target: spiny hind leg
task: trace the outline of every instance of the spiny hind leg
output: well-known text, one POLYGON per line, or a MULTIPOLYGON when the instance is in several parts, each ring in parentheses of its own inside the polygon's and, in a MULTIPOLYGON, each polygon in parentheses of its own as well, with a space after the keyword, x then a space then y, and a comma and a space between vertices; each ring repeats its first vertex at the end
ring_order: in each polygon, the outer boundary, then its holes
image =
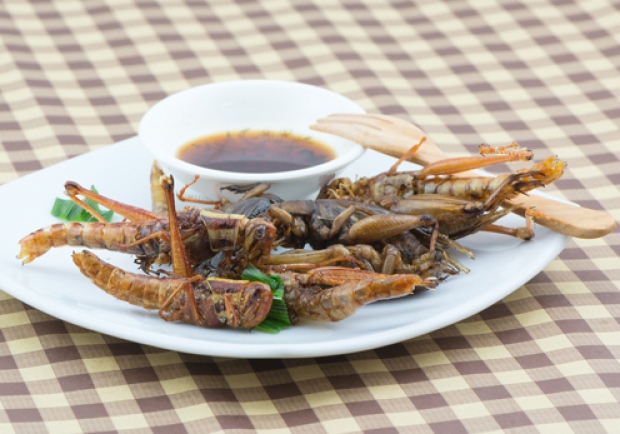
POLYGON ((528 161, 531 157, 531 153, 528 154, 524 152, 492 155, 486 156, 478 156, 455 158, 447 159, 428 164, 420 171, 420 178, 431 176, 452 175, 470 170, 473 170, 494 165, 518 161, 528 161))
POLYGON ((85 188, 73 181, 67 181, 65 184, 65 192, 71 200, 90 213, 102 223, 106 223, 105 219, 89 205, 76 196, 80 195, 93 201, 98 204, 103 206, 129 220, 134 221, 147 221, 162 218, 161 215, 154 212, 120 202, 106 197, 85 188))
MULTIPOLYGON (((532 159, 533 155, 531 151, 525 148, 520 148, 516 142, 510 145, 498 147, 493 147, 483 144, 479 146, 479 151, 482 157, 493 154, 493 158, 470 157, 446 159, 426 165, 422 170, 422 176, 439 175, 449 175, 469 170, 477 169, 492 165, 515 161, 528 161, 532 159)), ((415 145, 400 158, 388 171, 388 175, 394 175, 398 168, 403 161, 409 160, 426 141, 426 137, 423 137, 418 144, 415 145)))
POLYGON ((184 243, 181 234, 179 225, 176 214, 176 210, 174 198, 174 180, 172 176, 162 176, 160 179, 161 186, 164 193, 168 211, 170 255, 172 260, 173 272, 176 276, 180 276, 188 278, 194 275, 184 243))
POLYGON ((494 154, 511 155, 515 155, 519 156, 521 161, 530 161, 533 157, 533 153, 529 149, 525 148, 521 148, 518 143, 514 142, 510 145, 506 146, 494 147, 489 145, 483 144, 479 145, 479 151, 480 155, 490 155, 494 154))

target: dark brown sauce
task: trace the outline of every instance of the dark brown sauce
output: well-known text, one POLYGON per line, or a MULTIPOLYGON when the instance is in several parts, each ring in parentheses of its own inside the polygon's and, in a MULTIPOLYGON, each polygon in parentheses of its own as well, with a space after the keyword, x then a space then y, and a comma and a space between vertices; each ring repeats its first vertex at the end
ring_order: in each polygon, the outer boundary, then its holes
POLYGON ((313 139, 285 132, 259 131, 238 131, 221 133, 200 138, 192 141, 181 147, 177 153, 177 158, 190 163, 210 169, 246 173, 269 173, 296 170, 310 167, 330 161, 336 157, 335 151, 326 145, 313 139))

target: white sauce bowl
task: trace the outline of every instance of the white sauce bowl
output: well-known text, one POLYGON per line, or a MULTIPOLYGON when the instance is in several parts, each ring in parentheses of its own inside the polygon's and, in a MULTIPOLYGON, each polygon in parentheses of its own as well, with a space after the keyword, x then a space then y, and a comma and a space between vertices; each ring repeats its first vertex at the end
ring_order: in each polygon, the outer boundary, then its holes
POLYGON ((195 175, 200 175, 199 181, 190 189, 190 193, 212 199, 224 197, 235 200, 229 192, 221 192, 220 188, 231 184, 244 185, 260 182, 272 183, 271 192, 289 200, 310 198, 327 182, 334 178, 340 171, 363 155, 365 147, 345 139, 308 129, 319 119, 333 113, 365 113, 362 108, 342 95, 314 86, 292 82, 264 80, 239 80, 203 85, 174 94, 155 104, 143 117, 139 126, 139 138, 148 151, 158 161, 165 171, 175 176, 177 189, 192 181, 195 175), (223 132, 236 132, 242 130, 252 130, 286 132, 315 139, 331 147, 336 152, 336 158, 323 164, 298 170, 270 173, 246 173, 212 170, 177 159, 177 151, 185 144, 199 138, 223 132))

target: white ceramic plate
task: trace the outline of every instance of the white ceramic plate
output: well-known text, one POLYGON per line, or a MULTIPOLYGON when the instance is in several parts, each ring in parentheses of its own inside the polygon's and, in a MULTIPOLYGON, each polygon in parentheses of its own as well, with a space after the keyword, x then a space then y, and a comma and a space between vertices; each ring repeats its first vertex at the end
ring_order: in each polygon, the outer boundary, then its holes
MULTIPOLYGON (((71 251, 82 249, 67 247, 55 249, 24 267, 16 257, 19 239, 37 229, 58 221, 49 214, 55 197, 63 197, 63 185, 66 180, 73 180, 87 187, 94 185, 103 194, 124 202, 150 208, 148 177, 151 161, 136 137, 100 150, 78 157, 32 174, 0 187, 1 203, 18 204, 13 209, 20 212, 3 213, 0 237, 0 289, 29 305, 58 318, 88 329, 144 344, 187 353, 226 357, 271 358, 312 357, 349 353, 380 347, 418 336, 457 322, 482 310, 506 296, 531 279, 559 254, 569 238, 538 226, 536 237, 532 242, 520 242, 509 237, 484 233, 469 237, 462 242, 476 253, 476 261, 460 258, 471 270, 471 274, 451 277, 435 290, 400 299, 377 303, 364 307, 355 315, 339 323, 320 323, 307 321, 275 335, 228 329, 207 329, 180 323, 168 323, 160 319, 157 314, 115 299, 91 284, 75 267, 70 257, 71 251)), ((345 172, 345 176, 370 175, 388 168, 394 160, 374 152, 368 152, 345 172)), ((103 259, 128 270, 135 271, 136 267, 129 256, 107 251, 97 251, 103 259)), ((511 215, 502 220, 503 224, 515 226, 524 224, 521 218, 511 215)))

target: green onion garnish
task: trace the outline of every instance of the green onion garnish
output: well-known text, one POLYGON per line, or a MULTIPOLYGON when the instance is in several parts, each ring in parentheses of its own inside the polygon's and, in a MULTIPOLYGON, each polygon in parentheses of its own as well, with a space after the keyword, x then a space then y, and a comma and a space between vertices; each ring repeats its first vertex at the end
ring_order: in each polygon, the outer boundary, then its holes
POLYGON ((284 285, 280 276, 268 276, 253 266, 250 266, 242 273, 241 278, 249 281, 258 281, 267 284, 272 289, 273 297, 272 306, 266 319, 261 323, 252 329, 268 333, 274 334, 291 326, 285 302, 282 298, 284 294, 284 285))
MULTIPOLYGON (((56 198, 51 213, 54 216, 63 220, 74 222, 94 222, 98 221, 95 217, 71 200, 67 200, 56 198)), ((88 198, 84 201, 89 205, 103 217, 108 222, 112 219, 114 212, 110 210, 103 212, 97 203, 88 198)), ((93 185, 90 190, 97 194, 98 192, 93 185)))

